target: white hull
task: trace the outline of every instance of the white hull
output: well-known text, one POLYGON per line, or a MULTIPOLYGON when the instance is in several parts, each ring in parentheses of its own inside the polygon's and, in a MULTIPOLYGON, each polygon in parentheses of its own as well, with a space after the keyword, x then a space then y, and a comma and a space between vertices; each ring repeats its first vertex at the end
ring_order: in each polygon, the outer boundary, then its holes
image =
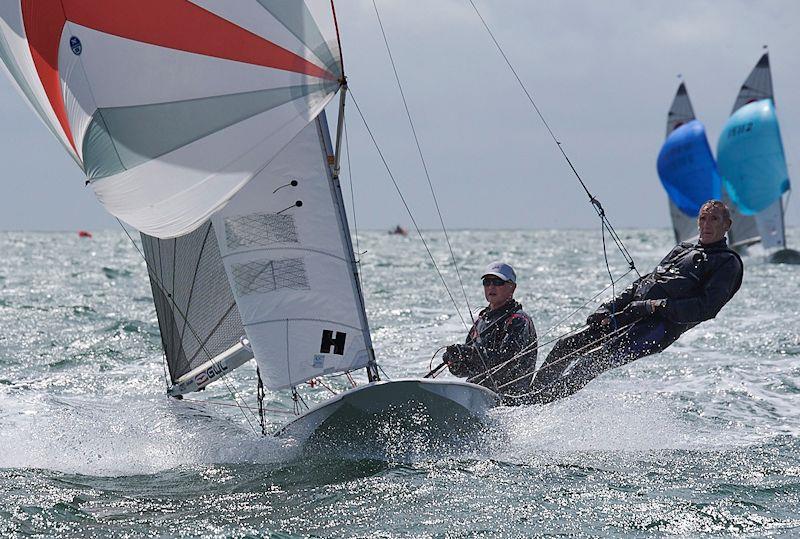
POLYGON ((484 387, 462 381, 421 379, 401 379, 390 381, 380 381, 353 388, 315 406, 277 431, 274 435, 284 438, 291 438, 302 443, 312 438, 329 437, 337 439, 343 436, 350 439, 363 441, 388 425, 392 429, 424 429, 435 435, 460 434, 463 430, 480 423, 489 409, 499 404, 500 400, 497 394, 484 387))

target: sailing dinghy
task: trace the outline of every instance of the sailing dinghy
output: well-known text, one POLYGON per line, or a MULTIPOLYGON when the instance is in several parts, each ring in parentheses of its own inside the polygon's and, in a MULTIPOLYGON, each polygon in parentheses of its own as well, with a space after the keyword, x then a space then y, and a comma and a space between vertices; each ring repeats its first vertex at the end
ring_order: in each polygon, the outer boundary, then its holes
POLYGON ((708 142, 703 124, 696 118, 684 83, 682 82, 677 91, 667 116, 666 139, 659 153, 657 161, 657 170, 663 186, 669 197, 669 206, 676 243, 693 240, 698 236, 697 218, 702 204, 711 199, 719 199, 721 195, 721 182, 713 156, 708 142))
POLYGON ((785 239, 784 200, 790 189, 790 182, 775 107, 771 74, 768 53, 764 53, 740 89, 731 114, 720 135, 717 152, 718 162, 725 187, 734 205, 741 214, 754 220, 759 240, 767 254, 769 262, 800 264, 800 252, 787 248, 785 239))
POLYGON ((277 433, 303 440, 323 429, 344 429, 410 407, 444 432, 470 418, 478 420, 500 400, 492 390, 462 381, 420 379, 380 381, 338 177, 346 85, 332 2, 328 0, 193 3, 181 0, 18 0, 0 5, 0 55, 11 79, 86 175, 87 181, 108 211, 141 232, 173 397, 201 390, 255 358, 260 385, 272 390, 290 389, 296 403, 303 403, 297 387, 322 376, 366 369, 368 383, 348 390, 304 411, 296 406, 297 417, 277 433), (340 91, 338 126, 334 150, 323 107, 340 91))

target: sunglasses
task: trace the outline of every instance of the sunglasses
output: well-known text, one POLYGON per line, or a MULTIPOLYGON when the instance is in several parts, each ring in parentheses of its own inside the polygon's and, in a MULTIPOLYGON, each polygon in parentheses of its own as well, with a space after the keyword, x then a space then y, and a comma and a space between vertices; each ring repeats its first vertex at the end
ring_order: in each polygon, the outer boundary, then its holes
POLYGON ((499 278, 483 278, 482 282, 484 287, 489 287, 487 286, 493 285, 498 287, 507 284, 508 281, 503 280, 499 278))

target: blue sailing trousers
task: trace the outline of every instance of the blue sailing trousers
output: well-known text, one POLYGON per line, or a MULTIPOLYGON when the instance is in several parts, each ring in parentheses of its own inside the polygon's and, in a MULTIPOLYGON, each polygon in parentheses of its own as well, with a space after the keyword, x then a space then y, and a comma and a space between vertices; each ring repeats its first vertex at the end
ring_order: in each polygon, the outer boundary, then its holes
POLYGON ((583 387, 590 381, 606 371, 626 364, 645 356, 662 351, 674 342, 681 334, 673 324, 657 316, 652 316, 633 323, 628 329, 617 331, 611 326, 590 325, 573 335, 560 339, 556 344, 537 373, 531 385, 531 390, 525 402, 545 403, 571 395, 583 387))

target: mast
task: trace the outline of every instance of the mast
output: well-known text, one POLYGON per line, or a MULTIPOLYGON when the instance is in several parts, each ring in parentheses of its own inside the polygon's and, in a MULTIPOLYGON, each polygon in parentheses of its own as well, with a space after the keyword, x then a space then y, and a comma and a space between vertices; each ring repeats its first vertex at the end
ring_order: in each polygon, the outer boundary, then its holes
MULTIPOLYGON (((332 165, 329 169, 329 174, 340 223, 340 230, 348 249, 348 258, 353 276, 354 291, 359 303, 359 316, 362 322, 364 330, 364 338, 368 352, 369 360, 366 370, 369 382, 380 380, 366 314, 364 298, 345 209, 339 179, 341 155, 341 148, 344 126, 344 117, 347 83, 343 62, 341 40, 334 2, 331 0, 331 9, 340 57, 339 59, 341 71, 340 86, 340 95, 335 146, 332 165)), ((327 155, 331 157, 330 134, 327 124, 327 120, 324 113, 319 116, 323 143, 327 155)))
POLYGON ((319 115, 319 122, 322 144, 329 158, 329 178, 340 225, 340 232, 347 246, 348 259, 353 277, 352 281, 355 294, 359 302, 359 316, 364 328, 364 336, 369 356, 369 363, 366 368, 369 382, 380 380, 368 322, 366 314, 364 297, 359 274, 343 200, 339 178, 344 121, 344 116, 347 85, 346 77, 342 75, 335 146, 335 152, 331 154, 330 134, 324 114, 319 115))

